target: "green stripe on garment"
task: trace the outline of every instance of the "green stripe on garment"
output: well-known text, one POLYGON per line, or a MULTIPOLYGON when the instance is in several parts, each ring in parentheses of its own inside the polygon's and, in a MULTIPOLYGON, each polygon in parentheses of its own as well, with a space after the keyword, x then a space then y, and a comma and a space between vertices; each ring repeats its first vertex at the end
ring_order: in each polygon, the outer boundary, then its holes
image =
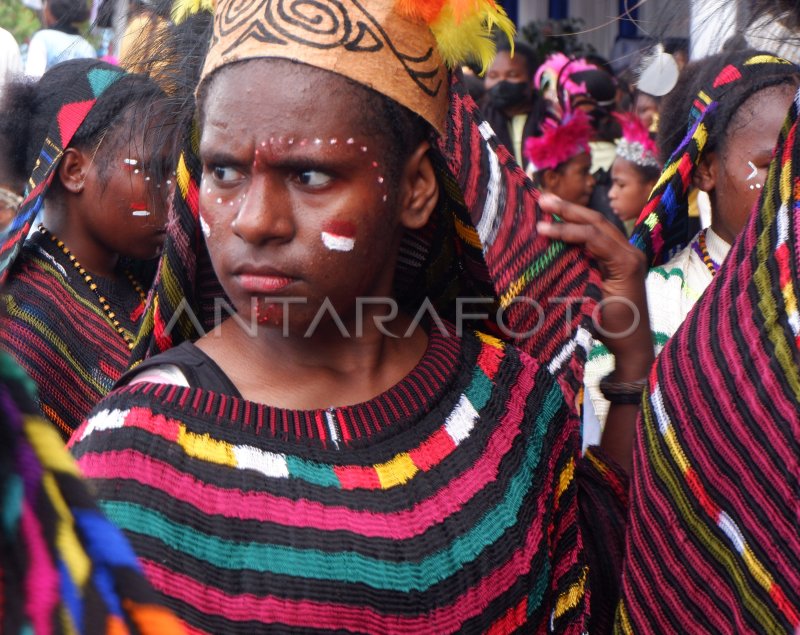
POLYGON ((492 381, 488 377, 478 366, 473 371, 473 376, 471 382, 465 391, 465 395, 475 409, 478 412, 487 404, 491 396, 493 385, 492 381))
POLYGON ((422 591, 451 576, 471 561, 515 524, 524 499, 534 482, 533 473, 540 460, 543 440, 555 413, 564 401, 555 383, 544 400, 526 447, 526 457, 517 473, 513 476, 503 497, 473 528, 455 540, 449 548, 431 555, 418 562, 390 562, 352 552, 331 552, 250 542, 240 542, 213 536, 172 520, 159 512, 139 504, 114 501, 101 501, 100 507, 116 525, 129 532, 155 537, 176 552, 188 555, 222 569, 252 571, 292 576, 301 576, 346 583, 362 583, 377 589, 403 592, 422 591))
POLYGON ((332 465, 308 461, 295 456, 286 456, 286 460, 290 477, 300 479, 316 485, 327 487, 342 488, 339 480, 335 473, 332 465))

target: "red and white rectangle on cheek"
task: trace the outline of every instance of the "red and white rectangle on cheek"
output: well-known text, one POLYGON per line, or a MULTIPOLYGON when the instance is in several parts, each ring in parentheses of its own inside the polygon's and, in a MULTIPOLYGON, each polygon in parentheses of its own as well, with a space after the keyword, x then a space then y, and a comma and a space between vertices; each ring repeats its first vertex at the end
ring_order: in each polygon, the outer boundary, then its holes
POLYGON ((321 233, 321 238, 326 248, 332 251, 348 252, 353 250, 355 245, 356 226, 352 223, 347 221, 333 221, 326 224, 321 233))

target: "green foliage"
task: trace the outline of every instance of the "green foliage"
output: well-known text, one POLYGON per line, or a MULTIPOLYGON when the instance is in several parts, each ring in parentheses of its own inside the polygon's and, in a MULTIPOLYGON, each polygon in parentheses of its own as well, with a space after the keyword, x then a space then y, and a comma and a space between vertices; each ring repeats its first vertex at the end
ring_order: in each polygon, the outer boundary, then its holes
POLYGON ((25 6, 18 0, 4 0, 0 5, 0 26, 13 34, 19 44, 24 42, 37 30, 41 27, 39 20, 35 12, 25 6))
POLYGON ((542 60, 553 52, 560 52, 572 57, 579 57, 597 52, 592 45, 581 42, 576 34, 584 29, 584 21, 579 18, 568 18, 560 20, 541 20, 529 23, 521 28, 521 38, 530 44, 537 52, 542 60))

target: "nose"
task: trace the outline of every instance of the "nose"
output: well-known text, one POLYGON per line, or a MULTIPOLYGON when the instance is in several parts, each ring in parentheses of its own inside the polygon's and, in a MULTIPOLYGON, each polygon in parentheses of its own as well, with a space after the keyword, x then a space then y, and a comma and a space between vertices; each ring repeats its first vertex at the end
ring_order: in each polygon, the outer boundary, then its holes
POLYGON ((234 207, 239 206, 231 224, 233 232, 245 242, 256 245, 272 242, 288 242, 294 237, 296 228, 290 198, 278 180, 259 175, 254 175, 246 191, 234 199, 234 207))

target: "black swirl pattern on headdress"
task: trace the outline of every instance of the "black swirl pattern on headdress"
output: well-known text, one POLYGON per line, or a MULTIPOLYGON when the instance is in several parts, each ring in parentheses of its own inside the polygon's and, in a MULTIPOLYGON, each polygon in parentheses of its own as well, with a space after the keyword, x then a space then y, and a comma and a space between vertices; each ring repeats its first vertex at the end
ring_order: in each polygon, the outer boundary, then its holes
POLYGON ((216 26, 213 47, 221 37, 233 36, 242 31, 223 52, 224 56, 231 54, 248 39, 279 45, 299 44, 318 49, 330 49, 341 47, 355 53, 372 53, 387 49, 397 58, 414 82, 428 95, 436 96, 442 86, 442 78, 433 48, 429 48, 423 55, 407 55, 398 49, 376 19, 356 0, 231 0, 222 4, 216 15, 216 26))

